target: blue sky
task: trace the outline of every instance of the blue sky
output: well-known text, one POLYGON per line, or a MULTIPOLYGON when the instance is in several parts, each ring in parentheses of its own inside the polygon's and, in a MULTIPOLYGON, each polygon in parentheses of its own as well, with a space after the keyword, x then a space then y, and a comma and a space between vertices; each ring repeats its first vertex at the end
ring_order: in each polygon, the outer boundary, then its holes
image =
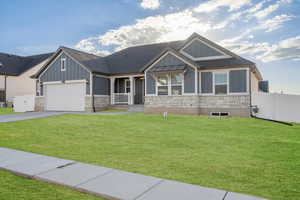
POLYGON ((0 52, 22 55, 30 55, 54 51, 61 45, 68 46, 101 55, 106 55, 129 46, 142 44, 185 39, 194 31, 224 46, 238 54, 256 62, 265 79, 270 81, 271 91, 278 92, 300 94, 300 0, 202 0, 90 0, 86 1, 78 0, 1 0, 0 25, 0 52))

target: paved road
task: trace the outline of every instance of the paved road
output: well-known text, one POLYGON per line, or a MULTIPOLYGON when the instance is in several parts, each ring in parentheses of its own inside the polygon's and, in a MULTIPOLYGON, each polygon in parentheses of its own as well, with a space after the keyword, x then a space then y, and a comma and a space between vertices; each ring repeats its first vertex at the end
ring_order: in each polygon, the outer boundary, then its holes
POLYGON ((194 185, 148 176, 118 170, 104 167, 87 164, 58 158, 4 148, 0 148, 0 169, 6 170, 22 176, 46 182, 67 186, 79 191, 88 193, 110 199, 133 200, 165 200, 169 199, 176 200, 258 200, 264 200, 260 198, 221 190, 194 185))

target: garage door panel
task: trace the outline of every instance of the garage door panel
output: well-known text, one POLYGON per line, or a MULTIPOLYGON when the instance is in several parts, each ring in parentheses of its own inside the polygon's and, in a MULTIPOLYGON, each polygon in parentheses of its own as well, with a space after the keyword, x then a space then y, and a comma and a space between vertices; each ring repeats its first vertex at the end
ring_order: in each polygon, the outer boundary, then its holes
POLYGON ((85 109, 85 104, 86 84, 84 83, 73 83, 71 84, 56 84, 46 85, 45 90, 46 110, 51 111, 84 111, 85 109))

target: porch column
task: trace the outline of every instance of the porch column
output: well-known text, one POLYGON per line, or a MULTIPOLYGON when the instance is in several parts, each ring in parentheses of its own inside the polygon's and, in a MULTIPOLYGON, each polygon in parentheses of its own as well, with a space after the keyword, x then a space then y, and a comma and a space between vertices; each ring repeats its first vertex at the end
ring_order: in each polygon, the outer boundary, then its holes
POLYGON ((132 76, 129 77, 130 81, 130 92, 129 96, 130 94, 129 101, 129 105, 133 105, 134 103, 134 77, 132 76))
POLYGON ((114 89, 115 83, 115 78, 110 78, 110 89, 111 101, 111 105, 114 105, 115 101, 114 103, 114 95, 115 87, 114 89))

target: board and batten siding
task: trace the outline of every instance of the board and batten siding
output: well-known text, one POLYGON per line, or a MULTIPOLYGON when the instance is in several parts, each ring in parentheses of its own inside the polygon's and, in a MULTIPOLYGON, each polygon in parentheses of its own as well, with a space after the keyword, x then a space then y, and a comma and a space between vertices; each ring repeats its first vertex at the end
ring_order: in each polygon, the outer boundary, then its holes
MULTIPOLYGON (((184 75, 184 93, 194 93, 195 91, 195 73, 196 73, 194 68, 189 66, 181 60, 169 53, 153 66, 149 70, 145 75, 146 77, 146 94, 148 95, 152 95, 156 94, 156 81, 154 77, 152 76, 155 76, 155 72, 153 75, 151 71, 155 71, 155 68, 162 67, 167 67, 172 73, 172 66, 179 66, 181 65, 186 67, 184 75)), ((162 72, 163 73, 168 73, 167 69, 166 71, 162 72)))
POLYGON ((247 92, 247 70, 232 70, 230 71, 229 72, 229 92, 232 93, 243 93, 247 92))
POLYGON ((199 92, 206 94, 206 93, 210 94, 208 93, 213 93, 213 73, 211 72, 200 72, 201 76, 201 91, 199 92))
POLYGON ((93 86, 94 95, 110 95, 110 79, 103 77, 94 76, 93 79, 93 85, 94 87, 93 86))
POLYGON ((184 93, 195 93, 195 69, 191 67, 187 67, 184 74, 184 93))
POLYGON ((183 49, 184 52, 195 58, 207 57, 214 56, 223 56, 223 54, 210 47, 198 40, 194 40, 193 42, 183 49))
POLYGON ((146 73, 146 94, 149 95, 155 95, 156 93, 156 83, 154 78, 150 73, 146 73))
POLYGON ((70 80, 87 80, 86 93, 86 94, 90 94, 90 72, 86 69, 76 62, 74 60, 64 53, 61 54, 61 55, 50 64, 46 70, 40 77, 40 81, 43 82, 51 82, 62 81, 62 82, 70 80), (61 61, 62 57, 66 59, 66 69, 65 71, 61 71, 61 61))
MULTIPOLYGON (((229 90, 228 92, 232 94, 237 93, 246 93, 247 91, 247 75, 248 71, 245 69, 241 69, 243 70, 227 70, 229 71, 228 75, 229 75, 228 79, 229 79, 228 85, 229 83, 229 90)), ((213 89, 214 85, 213 80, 213 76, 214 76, 213 72, 207 71, 209 72, 198 72, 200 73, 201 89, 200 93, 207 94, 212 94, 214 90, 213 89)))

